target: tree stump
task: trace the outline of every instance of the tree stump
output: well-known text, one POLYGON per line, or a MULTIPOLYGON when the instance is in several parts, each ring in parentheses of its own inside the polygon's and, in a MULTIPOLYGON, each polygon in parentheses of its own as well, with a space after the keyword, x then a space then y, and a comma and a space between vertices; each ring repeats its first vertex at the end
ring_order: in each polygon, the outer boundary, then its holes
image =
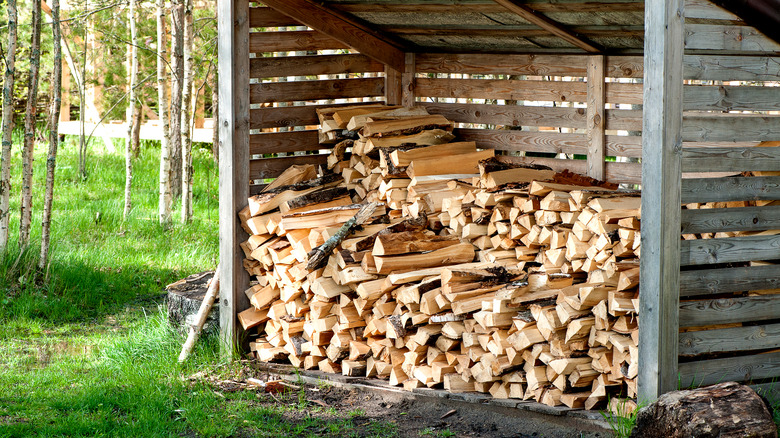
POLYGON ((749 387, 733 382, 727 382, 693 390, 674 391, 663 395, 652 405, 642 408, 638 414, 636 426, 631 434, 631 438, 681 438, 685 437, 708 438, 728 438, 745 437, 762 438, 777 437, 777 427, 764 400, 749 387))
MULTIPOLYGON (((202 301, 205 296, 209 282, 213 276, 214 271, 208 271, 199 274, 195 274, 167 286, 166 289, 168 293, 167 299, 168 313, 168 318, 172 325, 184 333, 188 332, 189 326, 198 313, 202 301)), ((219 320, 218 299, 214 304, 203 328, 203 332, 214 332, 219 330, 219 320)))

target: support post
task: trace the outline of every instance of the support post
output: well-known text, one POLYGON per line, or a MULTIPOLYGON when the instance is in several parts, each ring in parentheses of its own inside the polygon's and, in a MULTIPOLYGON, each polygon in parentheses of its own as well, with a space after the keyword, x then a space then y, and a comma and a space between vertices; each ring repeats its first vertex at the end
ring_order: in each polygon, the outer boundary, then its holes
POLYGON ((598 180, 605 180, 605 108, 605 57, 601 55, 592 55, 588 57, 587 74, 587 128, 586 126, 588 144, 587 165, 587 175, 598 180))
POLYGON ((401 72, 388 65, 385 65, 385 82, 384 86, 385 96, 385 101, 387 105, 400 105, 402 101, 403 90, 402 85, 402 76, 403 72, 401 72))
POLYGON ((248 238, 239 223, 238 212, 246 205, 249 193, 249 9, 248 0, 220 0, 218 7, 218 44, 219 58, 218 62, 219 84, 219 151, 220 155, 219 164, 219 244, 221 273, 220 304, 220 336, 223 355, 231 356, 238 341, 239 327, 236 314, 250 305, 244 293, 248 285, 248 275, 243 268, 243 252, 238 244, 248 238))
POLYGON ((640 295, 638 398, 643 403, 652 402, 661 394, 676 389, 678 364, 681 181, 684 7, 684 0, 646 0, 645 6, 644 96, 643 107, 642 186, 642 213, 640 295))
POLYGON ((405 67, 402 76, 402 106, 409 107, 415 106, 415 80, 416 68, 415 53, 406 53, 405 58, 405 67))

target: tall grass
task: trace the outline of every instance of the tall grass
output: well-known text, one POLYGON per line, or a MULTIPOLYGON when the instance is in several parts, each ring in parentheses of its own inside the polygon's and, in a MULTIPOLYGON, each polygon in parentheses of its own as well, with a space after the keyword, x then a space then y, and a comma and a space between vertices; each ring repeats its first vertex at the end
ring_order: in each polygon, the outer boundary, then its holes
POLYGON ((37 147, 34 171, 34 217, 31 238, 32 246, 22 253, 17 246, 19 213, 20 151, 15 147, 12 162, 11 242, 8 252, 0 257, 0 285, 5 291, 0 307, 0 319, 41 318, 50 322, 68 322, 95 318, 118 311, 128 304, 160 295, 164 285, 178 278, 216 265, 218 241, 218 217, 217 178, 215 166, 207 151, 196 150, 193 159, 195 180, 193 197, 194 217, 190 224, 160 225, 157 219, 159 149, 148 143, 135 163, 135 177, 133 183, 133 209, 126 221, 122 216, 124 177, 124 158, 119 154, 91 154, 88 159, 88 177, 83 180, 79 174, 76 142, 70 138, 61 147, 57 162, 50 263, 44 273, 37 272, 40 235, 40 220, 45 172, 45 143, 37 147))

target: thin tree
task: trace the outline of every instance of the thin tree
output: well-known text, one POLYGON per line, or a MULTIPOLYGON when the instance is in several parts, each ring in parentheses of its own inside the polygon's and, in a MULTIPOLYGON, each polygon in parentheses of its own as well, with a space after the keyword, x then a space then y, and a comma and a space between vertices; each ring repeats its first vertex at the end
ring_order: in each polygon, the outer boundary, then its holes
POLYGON ((157 0, 157 46, 158 54, 157 61, 158 107, 159 118, 162 129, 159 186, 159 196, 158 215, 160 223, 166 223, 170 221, 172 204, 171 181, 171 146, 170 127, 168 115, 168 102, 166 81, 167 77, 166 52, 166 29, 165 0, 157 0))
POLYGON ((181 196, 182 178, 182 164, 180 159, 182 146, 181 135, 181 129, 183 82, 184 67, 183 58, 183 21, 184 9, 183 0, 171 0, 171 24, 172 28, 171 57, 171 96, 170 117, 171 155, 174 159, 171 163, 171 189, 173 198, 177 199, 181 196))
POLYGON ((0 166, 0 252, 6 252, 9 234, 10 200, 10 170, 12 139, 12 134, 14 126, 14 106, 13 95, 15 80, 15 55, 17 43, 17 15, 16 0, 7 0, 8 26, 8 46, 5 58, 5 68, 3 86, 2 131, 2 154, 0 166))
POLYGON ((39 262, 39 269, 43 270, 47 266, 50 243, 50 233, 57 151, 58 147, 58 126, 61 108, 62 92, 62 50, 61 39, 60 6, 59 0, 52 0, 52 22, 54 63, 51 78, 51 103, 49 117, 49 147, 46 168, 46 175, 44 205, 42 220, 42 231, 41 250, 39 262))
POLYGON ((184 0, 183 41, 183 56, 184 60, 183 71, 183 86, 181 124, 181 152, 182 180, 181 191, 182 196, 181 222, 186 223, 192 219, 192 186, 193 180, 192 155, 191 116, 196 111, 197 94, 193 97, 194 78, 193 73, 193 6, 192 0, 184 0))
MULTIPOLYGON (((219 83, 218 70, 215 69, 212 86, 212 118, 213 122, 212 145, 212 153, 215 163, 219 164, 219 115, 218 111, 219 107, 219 91, 218 87, 219 83)), ((215 22, 218 22, 219 7, 218 0, 215 3, 215 22)), ((219 52, 217 43, 216 53, 215 57, 218 59, 219 52)))
POLYGON ((128 94, 128 109, 127 116, 128 124, 125 153, 125 162, 126 174, 124 200, 124 210, 123 215, 126 220, 132 208, 131 194, 133 175, 133 143, 134 125, 137 119, 135 115, 136 109, 136 93, 135 89, 138 79, 138 59, 137 48, 138 42, 137 38, 135 12, 136 0, 129 0, 128 17, 131 37, 130 52, 130 78, 128 94))
POLYGON ((31 45, 30 52, 30 71, 25 119, 24 145, 22 155, 22 177, 21 212, 19 242, 20 249, 26 247, 29 242, 29 236, 32 214, 33 152, 35 142, 37 107, 38 80, 40 63, 41 5, 40 1, 33 1, 31 45))

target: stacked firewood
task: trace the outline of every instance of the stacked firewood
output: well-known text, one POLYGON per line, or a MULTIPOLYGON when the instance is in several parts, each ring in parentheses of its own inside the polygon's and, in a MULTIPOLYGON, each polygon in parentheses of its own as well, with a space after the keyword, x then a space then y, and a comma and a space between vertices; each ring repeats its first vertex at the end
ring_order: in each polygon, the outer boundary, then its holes
POLYGON ((260 195, 252 197, 240 217, 250 237, 244 244, 245 266, 254 281, 247 294, 253 307, 238 315, 243 327, 259 333, 251 348, 261 361, 287 361, 298 367, 348 375, 385 378, 406 388, 441 387, 454 392, 480 391, 502 398, 532 399, 546 404, 591 408, 604 405, 609 395, 634 397, 636 392, 640 195, 580 176, 498 159, 491 150, 480 151, 473 142, 453 142, 452 123, 440 116, 421 114, 419 109, 386 107, 340 108, 322 111, 323 125, 353 132, 335 146, 327 167, 318 175, 312 166, 291 167, 260 195), (311 266, 318 247, 327 249, 323 266, 311 266), (353 219, 361 212, 360 225, 353 219))

